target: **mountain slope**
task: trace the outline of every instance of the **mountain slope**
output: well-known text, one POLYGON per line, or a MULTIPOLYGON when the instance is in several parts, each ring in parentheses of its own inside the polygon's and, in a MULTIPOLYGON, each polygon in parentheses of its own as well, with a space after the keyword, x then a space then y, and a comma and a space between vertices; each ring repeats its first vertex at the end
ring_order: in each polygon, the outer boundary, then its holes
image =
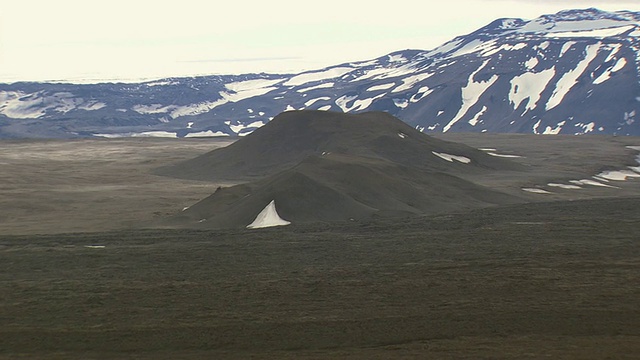
POLYGON ((237 179, 246 171, 254 180, 244 184, 223 188, 169 220, 168 224, 209 228, 230 227, 246 227, 269 204, 274 200, 279 215, 285 220, 293 223, 310 222, 328 222, 367 219, 376 216, 401 216, 438 213, 449 211, 520 202, 519 198, 493 190, 464 179, 464 175, 485 171, 518 169, 518 165, 507 159, 494 157, 465 145, 438 140, 423 134, 385 113, 365 113, 354 115, 316 111, 285 112, 259 130, 228 147, 215 150, 197 158, 160 171, 166 174, 208 180, 237 179), (387 137, 400 139, 391 147, 386 146, 387 137), (375 124, 363 133, 359 130, 363 124, 375 124))
POLYGON ((260 127, 285 110, 317 109, 355 113, 366 111, 384 111, 396 116, 413 127, 425 132, 446 132, 450 131, 564 134, 582 134, 586 133, 640 135, 640 127, 636 119, 640 110, 640 82, 638 66, 640 55, 640 12, 606 12, 595 9, 565 11, 531 20, 499 19, 473 33, 458 37, 431 51, 409 50, 394 53, 369 61, 349 63, 299 74, 252 74, 237 76, 215 76, 162 80, 137 84, 102 84, 86 85, 21 83, 0 85, 0 137, 145 136, 191 137, 200 136, 243 136, 260 127))

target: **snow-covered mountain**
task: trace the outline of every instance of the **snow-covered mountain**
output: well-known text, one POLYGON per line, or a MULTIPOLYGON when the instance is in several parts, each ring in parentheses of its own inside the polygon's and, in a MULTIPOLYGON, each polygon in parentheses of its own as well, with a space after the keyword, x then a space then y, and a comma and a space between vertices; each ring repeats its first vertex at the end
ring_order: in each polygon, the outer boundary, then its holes
POLYGON ((394 53, 369 61, 349 63, 298 74, 256 74, 165 79, 135 84, 84 84, 26 83, 0 84, 0 137, 153 136, 185 137, 246 135, 285 110, 315 109, 348 112, 386 111, 423 132, 509 132, 549 134, 605 134, 640 135, 640 34, 640 12, 606 12, 594 9, 564 11, 532 20, 500 19, 470 34, 458 37, 433 50, 407 50, 394 53))

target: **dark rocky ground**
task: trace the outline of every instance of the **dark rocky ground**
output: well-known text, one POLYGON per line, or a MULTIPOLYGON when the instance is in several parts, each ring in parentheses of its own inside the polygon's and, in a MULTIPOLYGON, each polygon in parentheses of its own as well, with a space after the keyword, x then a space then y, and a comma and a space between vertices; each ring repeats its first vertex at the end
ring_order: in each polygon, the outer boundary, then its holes
MULTIPOLYGON (((381 219, 376 221, 302 225, 260 230, 134 230, 135 224, 169 213, 210 192, 210 184, 151 176, 148 169, 205 152, 206 142, 138 140, 111 142, 11 142, 2 144, 3 177, 0 252, 0 358, 89 359, 118 358, 164 359, 187 358, 315 358, 574 359, 636 359, 640 353, 640 244, 636 233, 640 223, 639 179, 618 184, 620 189, 559 190, 545 201, 405 219, 381 219)), ((496 179, 486 176, 479 180, 516 191, 523 182, 537 183, 565 174, 568 179, 604 166, 622 166, 634 160, 624 147, 638 141, 634 138, 570 137, 564 144, 551 137, 513 137, 508 135, 467 138, 464 142, 474 146, 490 146, 528 156, 518 161, 539 171, 496 179)))

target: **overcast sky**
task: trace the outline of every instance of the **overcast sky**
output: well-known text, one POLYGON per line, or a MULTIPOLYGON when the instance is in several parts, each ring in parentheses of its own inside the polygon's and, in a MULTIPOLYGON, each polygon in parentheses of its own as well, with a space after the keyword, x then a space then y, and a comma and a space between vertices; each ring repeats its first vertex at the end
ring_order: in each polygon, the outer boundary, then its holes
POLYGON ((640 0, 600 1, 565 0, 410 0, 394 1, 326 0, 318 1, 286 0, 228 0, 224 1, 194 0, 165 1, 137 0, 88 1, 84 0, 0 0, 0 82, 56 80, 125 80, 209 74, 233 74, 253 72, 297 72, 352 61, 372 59, 397 50, 411 49, 431 49, 457 36, 471 32, 497 18, 512 17, 531 19, 565 9, 595 7, 609 11, 624 10, 640 11, 640 0))

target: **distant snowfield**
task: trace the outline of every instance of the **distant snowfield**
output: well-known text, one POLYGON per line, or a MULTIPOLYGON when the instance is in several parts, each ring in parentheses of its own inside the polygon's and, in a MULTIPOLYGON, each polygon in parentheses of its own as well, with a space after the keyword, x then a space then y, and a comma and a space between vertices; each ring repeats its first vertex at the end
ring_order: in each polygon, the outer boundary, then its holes
POLYGON ((255 229, 272 227, 279 226, 286 226, 292 223, 281 218, 277 212, 275 204, 275 200, 272 200, 256 217, 254 221, 250 224, 246 226, 249 229, 255 229))
POLYGON ((337 67, 335 68, 331 68, 327 70, 314 72, 308 72, 297 75, 291 78, 282 85, 286 86, 298 86, 303 85, 307 83, 337 78, 355 69, 348 67, 337 67))

